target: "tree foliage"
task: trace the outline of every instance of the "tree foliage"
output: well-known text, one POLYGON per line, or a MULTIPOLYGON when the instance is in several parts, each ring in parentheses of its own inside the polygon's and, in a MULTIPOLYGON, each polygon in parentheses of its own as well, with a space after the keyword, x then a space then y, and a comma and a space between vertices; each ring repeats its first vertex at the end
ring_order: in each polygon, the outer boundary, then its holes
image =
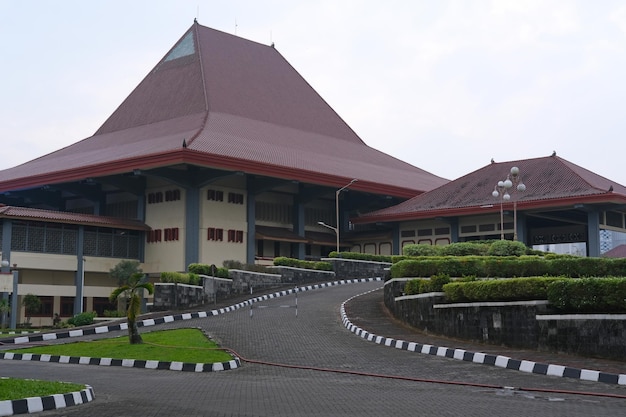
POLYGON ((154 290, 154 286, 149 282, 147 282, 146 277, 141 273, 134 273, 128 278, 127 283, 122 285, 113 291, 109 297, 111 302, 115 301, 123 294, 125 294, 127 298, 127 310, 128 332, 129 340, 130 344, 141 344, 143 341, 139 333, 136 321, 137 316, 140 314, 141 310, 142 293, 144 289, 148 291, 149 294, 153 294, 154 290))
POLYGON ((139 262, 135 260, 122 260, 113 268, 109 272, 110 277, 116 280, 118 286, 121 286, 127 284, 130 277, 134 274, 139 273, 143 273, 139 262))

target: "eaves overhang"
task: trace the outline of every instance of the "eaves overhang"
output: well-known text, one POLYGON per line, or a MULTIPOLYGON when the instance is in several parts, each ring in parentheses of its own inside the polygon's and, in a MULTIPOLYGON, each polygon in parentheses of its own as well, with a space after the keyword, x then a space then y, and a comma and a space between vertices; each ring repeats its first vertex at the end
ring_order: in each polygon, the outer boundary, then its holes
MULTIPOLYGON (((48 185, 78 181, 88 178, 94 178, 119 174, 130 173, 136 170, 144 170, 179 164, 188 164, 241 172, 251 174, 340 188, 352 179, 324 173, 314 172, 288 167, 261 163, 244 159, 209 154, 184 148, 178 150, 124 159, 41 174, 0 182, 0 193, 29 189, 48 185)), ((368 181, 360 180, 349 187, 354 190, 408 199, 420 195, 422 191, 368 181)))
MULTIPOLYGON (((415 211, 374 215, 367 215, 360 217, 351 218, 350 221, 355 224, 365 224, 395 222, 440 218, 460 217, 495 213, 499 213, 500 209, 500 203, 496 202, 487 205, 436 209, 427 209, 415 211)), ((583 196, 577 196, 555 199, 547 199, 528 201, 521 201, 517 202, 517 212, 523 211, 564 208, 575 209, 574 205, 583 204, 609 204, 622 205, 626 204, 626 196, 620 194, 610 193, 602 193, 583 196)), ((514 209, 514 202, 507 202, 502 205, 502 209, 509 211, 514 209)))

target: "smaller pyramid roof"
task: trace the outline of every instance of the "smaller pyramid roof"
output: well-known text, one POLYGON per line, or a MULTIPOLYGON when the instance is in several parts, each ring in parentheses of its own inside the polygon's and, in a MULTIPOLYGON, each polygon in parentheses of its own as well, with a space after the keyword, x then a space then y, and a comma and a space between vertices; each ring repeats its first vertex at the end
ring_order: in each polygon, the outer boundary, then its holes
POLYGON ((492 195, 498 181, 505 180, 514 166, 519 168, 521 181, 527 186, 525 192, 515 192, 510 201, 504 205, 507 209, 516 201, 518 209, 544 208, 587 203, 613 203, 622 204, 626 203, 626 187, 581 167, 553 154, 552 156, 490 164, 432 190, 405 201, 397 205, 365 214, 352 220, 356 223, 367 223, 389 221, 394 221, 485 213, 499 210, 500 199, 492 195))

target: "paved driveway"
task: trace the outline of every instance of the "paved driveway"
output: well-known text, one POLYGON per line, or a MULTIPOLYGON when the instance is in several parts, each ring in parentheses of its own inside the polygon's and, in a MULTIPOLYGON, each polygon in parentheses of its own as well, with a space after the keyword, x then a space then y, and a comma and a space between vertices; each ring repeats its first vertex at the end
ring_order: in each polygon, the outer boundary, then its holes
POLYGON ((379 345, 357 337, 342 325, 339 310, 341 303, 352 296, 381 286, 376 282, 350 284, 300 293, 296 318, 295 297, 291 295, 264 302, 254 308, 252 319, 248 308, 213 317, 175 322, 157 328, 201 327, 225 347, 232 348, 244 358, 256 363, 244 362, 240 369, 213 373, 199 373, 32 362, 0 361, 0 376, 61 380, 91 384, 97 397, 92 403, 65 409, 40 413, 41 416, 328 416, 374 416, 405 415, 470 416, 504 415, 511 416, 605 416, 626 415, 625 399, 537 392, 533 393, 493 388, 505 386, 580 391, 626 395, 626 388, 620 386, 530 374, 404 351, 379 345), (428 380, 467 382, 475 385, 452 385, 443 383, 410 381, 410 377, 428 380))

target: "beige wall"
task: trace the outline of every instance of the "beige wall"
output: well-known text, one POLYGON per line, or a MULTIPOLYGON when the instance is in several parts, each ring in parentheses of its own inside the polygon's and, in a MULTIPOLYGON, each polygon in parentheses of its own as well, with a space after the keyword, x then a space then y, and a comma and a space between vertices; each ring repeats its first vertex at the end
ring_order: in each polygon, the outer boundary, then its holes
POLYGON ((246 189, 213 184, 200 190, 200 227, 199 246, 200 250, 199 263, 222 266, 224 260, 237 260, 245 263, 246 257, 247 227, 246 215, 247 196, 246 189), (222 229, 223 237, 222 241, 208 240, 208 228, 222 229), (228 230, 243 231, 243 242, 228 242, 228 230), (207 200, 207 194, 209 189, 223 192, 223 201, 207 200), (243 204, 228 203, 228 197, 229 193, 243 194, 243 204))
POLYGON ((145 242, 145 267, 144 272, 149 273, 155 273, 165 271, 184 271, 186 267, 183 262, 185 257, 184 250, 185 234, 187 233, 185 226, 185 190, 173 185, 152 184, 154 186, 149 186, 146 191, 147 194, 161 192, 164 196, 167 191, 179 189, 180 193, 180 200, 172 201, 164 201, 159 203, 149 204, 146 196, 146 214, 145 223, 154 230, 161 230, 161 241, 149 243, 145 242), (178 240, 165 241, 165 228, 178 228, 178 240))

